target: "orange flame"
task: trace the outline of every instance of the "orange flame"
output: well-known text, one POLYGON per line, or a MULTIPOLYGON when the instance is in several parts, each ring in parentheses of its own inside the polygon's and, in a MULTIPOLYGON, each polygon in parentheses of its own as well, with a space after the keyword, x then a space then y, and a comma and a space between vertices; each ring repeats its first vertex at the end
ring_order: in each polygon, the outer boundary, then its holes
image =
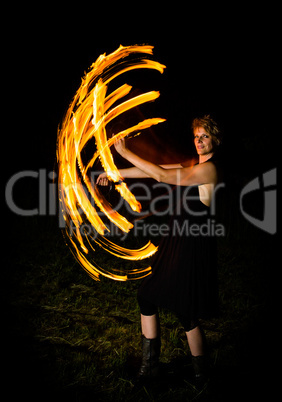
POLYGON ((94 261, 90 262, 88 257, 89 247, 94 250, 93 242, 117 257, 129 260, 139 260, 147 258, 154 254, 157 249, 150 241, 141 248, 133 250, 118 246, 104 237, 105 231, 109 230, 99 215, 95 206, 118 228, 127 233, 134 225, 113 209, 107 200, 89 178, 89 171, 98 157, 109 180, 118 183, 115 188, 128 203, 133 211, 141 212, 141 205, 125 184, 114 162, 110 149, 114 142, 133 133, 163 122, 166 119, 158 118, 146 119, 131 127, 116 134, 108 140, 106 128, 108 123, 130 109, 147 102, 153 101, 159 97, 159 92, 152 91, 136 96, 113 107, 116 102, 130 93, 132 87, 125 84, 107 95, 108 85, 113 79, 131 70, 143 68, 154 69, 163 74, 165 66, 143 56, 125 61, 128 56, 138 53, 153 55, 153 46, 120 46, 117 50, 107 56, 103 53, 91 66, 84 78, 58 130, 57 150, 59 189, 59 199, 62 211, 66 224, 66 232, 77 260, 93 279, 99 280, 100 274, 112 279, 119 280, 137 279, 150 274, 150 267, 130 270, 126 274, 114 273, 112 268, 105 269, 98 266, 94 261), (88 142, 94 137, 97 149, 92 158, 85 164, 82 159, 82 152, 88 142), (95 229, 98 234, 97 238, 91 238, 88 233, 83 232, 83 225, 86 221, 95 229))

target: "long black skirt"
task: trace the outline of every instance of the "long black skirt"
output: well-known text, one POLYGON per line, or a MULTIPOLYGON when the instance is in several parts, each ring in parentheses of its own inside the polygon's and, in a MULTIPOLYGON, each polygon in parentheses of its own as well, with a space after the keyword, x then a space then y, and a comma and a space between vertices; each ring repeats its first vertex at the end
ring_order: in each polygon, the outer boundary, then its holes
POLYGON ((174 215, 170 218, 168 235, 162 238, 157 252, 152 261, 152 273, 144 279, 138 291, 138 297, 143 299, 157 306, 170 309, 178 316, 193 323, 200 319, 207 319, 217 314, 218 310, 217 256, 216 238, 214 231, 214 221, 210 214, 209 208, 200 201, 198 187, 196 187, 193 202, 193 209, 189 209, 190 213, 186 213, 187 209, 183 208, 180 215, 174 215))

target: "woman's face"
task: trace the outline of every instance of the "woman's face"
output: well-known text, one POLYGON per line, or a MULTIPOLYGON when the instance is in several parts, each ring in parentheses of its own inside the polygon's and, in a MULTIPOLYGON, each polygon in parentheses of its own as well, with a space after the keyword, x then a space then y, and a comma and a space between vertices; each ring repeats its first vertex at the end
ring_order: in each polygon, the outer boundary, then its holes
POLYGON ((198 155, 205 155, 210 153, 213 152, 213 147, 212 140, 211 136, 207 133, 203 127, 199 127, 194 130, 194 142, 198 155))

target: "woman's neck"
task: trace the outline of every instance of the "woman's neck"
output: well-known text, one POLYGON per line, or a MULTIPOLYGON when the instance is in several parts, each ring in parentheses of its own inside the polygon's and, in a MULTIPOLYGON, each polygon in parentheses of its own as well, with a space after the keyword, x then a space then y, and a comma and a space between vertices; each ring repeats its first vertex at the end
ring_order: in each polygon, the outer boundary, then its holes
POLYGON ((199 157, 199 164, 205 162, 211 158, 214 154, 215 153, 207 153, 209 154, 201 155, 199 157))

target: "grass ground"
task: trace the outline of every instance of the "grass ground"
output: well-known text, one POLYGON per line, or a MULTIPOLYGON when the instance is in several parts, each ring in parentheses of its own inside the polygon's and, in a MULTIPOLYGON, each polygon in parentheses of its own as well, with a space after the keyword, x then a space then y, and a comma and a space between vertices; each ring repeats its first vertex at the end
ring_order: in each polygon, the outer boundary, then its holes
MULTIPOLYGON (((203 323, 209 347, 212 371, 208 387, 200 394, 194 387, 191 378, 192 368, 185 333, 174 315, 167 311, 161 311, 162 348, 161 353, 162 377, 152 384, 137 388, 133 386, 134 378, 140 362, 140 330, 139 313, 136 297, 139 281, 121 283, 101 278, 101 282, 94 282, 80 267, 66 246, 54 220, 29 219, 16 222, 8 239, 11 252, 6 252, 7 259, 2 269, 2 353, 6 358, 2 359, 4 372, 2 379, 11 401, 15 396, 26 397, 30 400, 91 401, 190 401, 197 400, 226 401, 239 400, 243 396, 252 400, 265 392, 269 396, 272 388, 268 381, 265 354, 265 339, 262 330, 266 315, 269 293, 265 262, 265 245, 261 239, 255 240, 252 234, 235 239, 223 239, 219 241, 220 317, 203 323)), ((99 254, 100 265, 111 257, 99 254)))

